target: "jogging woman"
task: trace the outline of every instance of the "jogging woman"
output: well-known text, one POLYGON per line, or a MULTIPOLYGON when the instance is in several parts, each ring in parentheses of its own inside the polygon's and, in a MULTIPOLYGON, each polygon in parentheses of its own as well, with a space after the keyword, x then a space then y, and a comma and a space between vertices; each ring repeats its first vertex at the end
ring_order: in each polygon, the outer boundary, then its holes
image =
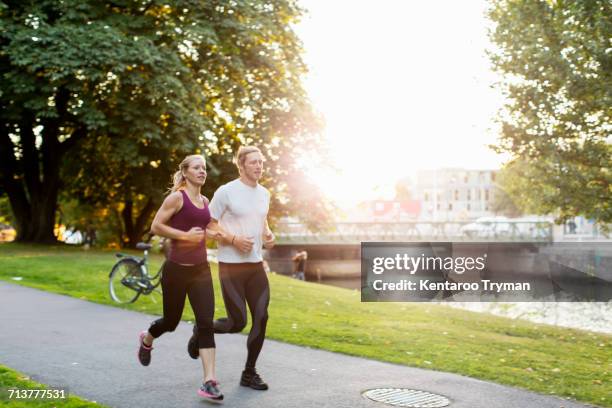
POLYGON ((187 295, 197 321, 199 354, 203 367, 203 383, 198 390, 198 395, 209 400, 219 401, 223 399, 215 374, 215 349, 213 319, 214 309, 214 295, 210 269, 207 259, 205 242, 206 236, 206 228, 211 220, 207 198, 199 193, 206 180, 206 164, 202 155, 190 155, 183 160, 174 176, 171 191, 156 214, 151 227, 152 233, 171 239, 169 254, 163 266, 162 276, 163 306, 163 317, 153 322, 148 330, 140 333, 138 358, 141 364, 147 367, 150 363, 153 341, 164 333, 174 331, 179 324, 187 295))

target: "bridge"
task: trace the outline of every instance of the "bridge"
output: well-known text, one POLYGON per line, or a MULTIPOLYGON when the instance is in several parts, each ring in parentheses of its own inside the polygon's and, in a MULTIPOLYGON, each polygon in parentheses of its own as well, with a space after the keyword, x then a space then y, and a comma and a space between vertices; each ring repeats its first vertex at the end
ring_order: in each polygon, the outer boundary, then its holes
POLYGON ((306 245, 360 244, 365 241, 398 242, 421 241, 425 242, 444 241, 458 241, 475 242, 498 241, 511 242, 518 241, 553 242, 552 223, 546 222, 504 220, 487 222, 423 222, 419 221, 409 222, 340 222, 330 225, 322 230, 314 232, 302 223, 278 223, 274 229, 277 240, 277 245, 306 245))
POLYGON ((267 252, 267 260, 272 270, 284 274, 291 274, 293 267, 291 259, 297 250, 307 250, 308 258, 306 274, 309 280, 356 278, 360 275, 360 258, 361 242, 373 241, 378 242, 503 242, 553 242, 553 227, 550 222, 530 221, 513 221, 507 220, 490 222, 482 220, 478 222, 376 222, 372 223, 360 222, 339 222, 328 226, 320 231, 312 231, 303 223, 278 223, 273 229, 276 236, 276 246, 267 252))

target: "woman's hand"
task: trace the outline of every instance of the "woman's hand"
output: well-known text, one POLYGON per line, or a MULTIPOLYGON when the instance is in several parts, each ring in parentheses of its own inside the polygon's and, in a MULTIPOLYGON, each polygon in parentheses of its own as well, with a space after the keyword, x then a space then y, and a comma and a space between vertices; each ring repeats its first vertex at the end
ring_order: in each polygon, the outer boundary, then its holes
POLYGON ((188 231, 184 233, 183 239, 189 242, 198 243, 205 239, 205 232, 202 228, 198 227, 193 227, 188 231))
POLYGON ((207 239, 208 238, 210 238, 217 241, 223 238, 223 234, 219 231, 211 229, 207 229, 206 232, 207 239))

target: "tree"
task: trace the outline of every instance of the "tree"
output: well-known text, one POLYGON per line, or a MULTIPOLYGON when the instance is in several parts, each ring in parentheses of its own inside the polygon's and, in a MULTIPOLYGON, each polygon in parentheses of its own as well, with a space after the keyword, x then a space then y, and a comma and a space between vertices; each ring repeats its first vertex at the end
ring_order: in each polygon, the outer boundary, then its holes
POLYGON ((513 180, 509 189, 515 201, 526 205, 533 211, 540 213, 555 213, 560 222, 577 215, 582 215, 604 224, 612 222, 612 165, 612 147, 610 140, 612 109, 612 55, 608 41, 612 36, 612 4, 607 0, 572 1, 552 0, 493 0, 488 16, 496 25, 489 35, 497 48, 489 54, 494 66, 504 77, 500 87, 510 101, 500 114, 502 133, 496 151, 511 153, 513 158, 508 166, 513 180))
POLYGON ((79 149, 82 157, 66 157, 62 171, 66 185, 60 197, 61 214, 72 215, 64 218, 66 224, 82 230, 92 228, 104 231, 106 236, 105 243, 116 243, 122 246, 134 247, 148 229, 152 215, 161 202, 169 181, 173 156, 172 151, 156 148, 157 143, 145 146, 129 143, 129 139, 92 135, 80 143, 79 149), (168 160, 161 159, 165 153, 169 156, 168 160), (144 164, 139 160, 150 160, 144 164), (111 231, 112 238, 108 236, 111 231))
POLYGON ((297 160, 304 152, 321 145, 319 117, 313 112, 300 82, 306 69, 301 58, 301 44, 289 26, 298 20, 303 11, 293 1, 247 2, 153 1, 122 1, 106 2, 71 0, 61 1, 43 0, 36 3, 0 1, 0 66, 2 86, 0 121, 0 187, 7 191, 17 223, 19 241, 52 242, 59 188, 96 207, 114 205, 121 211, 123 244, 133 245, 147 225, 154 209, 159 205, 170 174, 186 154, 203 153, 221 177, 215 179, 216 185, 230 178, 227 161, 241 143, 258 143, 269 157, 269 179, 275 183, 279 200, 273 203, 277 213, 287 213, 303 206, 322 209, 325 205, 315 187, 306 199, 293 195, 305 173, 297 160))
POLYGON ((497 183, 495 183, 494 193, 490 207, 494 214, 498 214, 509 217, 518 217, 523 215, 526 213, 534 213, 533 208, 527 200, 517 203, 513 197, 520 195, 520 189, 518 189, 515 183, 516 177, 512 171, 514 168, 510 166, 507 166, 499 172, 497 176, 497 183))

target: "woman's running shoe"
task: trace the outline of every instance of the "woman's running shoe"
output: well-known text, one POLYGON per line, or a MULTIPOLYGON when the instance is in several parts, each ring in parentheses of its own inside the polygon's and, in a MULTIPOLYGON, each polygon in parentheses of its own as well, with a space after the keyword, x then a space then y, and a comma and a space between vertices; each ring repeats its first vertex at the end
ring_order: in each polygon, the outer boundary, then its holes
POLYGON ((140 363, 144 366, 149 366, 151 359, 151 352, 154 348, 151 346, 146 346, 144 343, 144 338, 146 334, 146 331, 142 331, 139 335, 139 342, 138 359, 140 363))
POLYGON ((199 396, 208 400, 218 402, 222 401, 224 397, 219 388, 219 383, 215 380, 209 380, 204 383, 198 390, 197 392, 199 396))

